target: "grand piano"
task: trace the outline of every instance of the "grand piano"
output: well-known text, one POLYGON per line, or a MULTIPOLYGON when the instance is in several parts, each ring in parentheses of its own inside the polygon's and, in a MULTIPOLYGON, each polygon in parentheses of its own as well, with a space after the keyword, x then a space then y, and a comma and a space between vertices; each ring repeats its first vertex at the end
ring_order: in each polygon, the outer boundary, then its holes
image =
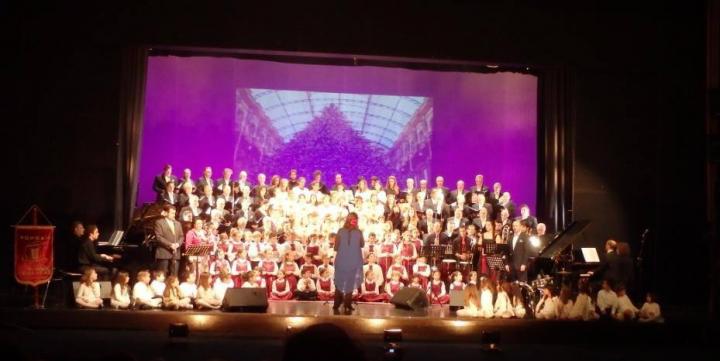
POLYGON ((580 248, 575 245, 576 241, 580 239, 584 239, 584 232, 591 222, 586 220, 573 221, 568 227, 567 227, 557 234, 539 253, 535 260, 529 276, 530 280, 551 279, 558 285, 569 282, 575 282, 580 278, 588 276, 588 272, 595 270, 599 265, 598 261, 588 256, 595 252, 593 247, 584 249, 580 248))
POLYGON ((147 204, 136 209, 134 213, 130 227, 124 231, 116 230, 107 240, 97 243, 97 249, 98 253, 112 254, 117 256, 114 267, 134 274, 139 270, 149 267, 153 264, 153 259, 151 243, 154 238, 153 226, 156 220, 162 217, 162 207, 157 204, 147 204))

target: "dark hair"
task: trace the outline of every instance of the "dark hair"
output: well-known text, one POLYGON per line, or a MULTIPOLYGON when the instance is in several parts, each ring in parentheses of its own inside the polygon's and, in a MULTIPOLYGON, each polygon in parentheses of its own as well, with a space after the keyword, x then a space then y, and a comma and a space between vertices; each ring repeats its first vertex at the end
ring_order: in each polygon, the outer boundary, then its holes
POLYGON ((98 229, 97 225, 93 224, 90 224, 85 227, 85 236, 88 237, 98 229))
POLYGON ((168 212, 172 209, 174 209, 174 206, 168 203, 167 203, 163 205, 163 211, 168 212))
POLYGON ((164 171, 168 171, 167 170, 172 168, 172 165, 170 164, 165 164, 163 168, 164 171))
POLYGON ((363 350, 358 347, 345 330, 334 324, 330 323, 321 323, 310 326, 303 330, 288 337, 286 341, 283 353, 282 361, 313 359, 315 361, 334 361, 338 360, 353 361, 362 361, 366 360, 363 350))

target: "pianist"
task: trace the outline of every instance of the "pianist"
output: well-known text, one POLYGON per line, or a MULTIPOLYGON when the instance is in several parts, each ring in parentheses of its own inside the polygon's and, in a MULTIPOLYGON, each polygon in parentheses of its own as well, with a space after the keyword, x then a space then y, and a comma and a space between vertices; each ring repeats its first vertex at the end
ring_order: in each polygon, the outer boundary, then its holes
POLYGON ((99 231, 97 225, 87 225, 84 238, 78 250, 78 260, 79 268, 83 269, 87 267, 93 267, 98 275, 100 279, 107 280, 112 276, 113 270, 112 263, 114 259, 112 256, 105 254, 98 254, 95 248, 95 243, 99 237, 99 231))

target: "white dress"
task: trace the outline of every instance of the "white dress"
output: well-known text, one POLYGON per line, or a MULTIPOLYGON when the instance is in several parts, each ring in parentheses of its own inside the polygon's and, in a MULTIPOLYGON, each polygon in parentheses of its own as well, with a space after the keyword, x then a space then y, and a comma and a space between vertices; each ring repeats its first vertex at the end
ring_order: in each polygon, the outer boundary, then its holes
POLYGON ((484 289, 481 291, 481 295, 480 299, 481 303, 479 312, 478 317, 488 318, 492 318, 494 315, 493 294, 489 289, 484 289))
POLYGON ((118 308, 128 308, 131 302, 130 297, 129 290, 129 286, 124 288, 119 284, 114 284, 113 291, 111 299, 111 306, 118 308))
POLYGON ((510 299, 505 291, 500 291, 495 302, 494 313, 495 317, 504 318, 510 318, 516 316, 510 299))

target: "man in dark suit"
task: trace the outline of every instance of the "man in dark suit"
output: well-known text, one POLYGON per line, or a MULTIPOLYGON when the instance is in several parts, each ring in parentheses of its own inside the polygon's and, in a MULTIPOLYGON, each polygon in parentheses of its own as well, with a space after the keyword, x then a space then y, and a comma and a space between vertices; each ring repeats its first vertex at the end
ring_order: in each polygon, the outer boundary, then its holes
POLYGON ((185 184, 189 184, 190 188, 193 193, 196 192, 196 186, 195 181, 192 180, 192 176, 191 171, 189 168, 185 168, 183 172, 183 176, 178 180, 177 188, 181 190, 185 189, 185 184))
POLYGON ((156 238, 155 245, 155 253, 156 269, 164 271, 169 275, 177 275, 178 269, 178 262, 180 258, 181 250, 180 250, 184 237, 182 226, 175 218, 176 211, 174 206, 167 204, 163 207, 165 217, 157 220, 154 225, 154 233, 156 238))
POLYGON ((433 190, 433 194, 431 198, 425 201, 425 209, 432 209, 434 213, 434 218, 443 222, 449 217, 451 216, 451 212, 450 208, 443 200, 442 196, 442 192, 438 190, 433 190))
POLYGON ((482 174, 479 174, 475 176, 475 185, 470 188, 470 192, 477 194, 482 194, 486 196, 487 198, 488 194, 488 190, 487 186, 484 185, 484 178, 482 174))
POLYGON ((510 274, 510 279, 522 282, 527 282, 527 275, 529 255, 529 232, 528 234, 529 225, 527 221, 515 221, 519 224, 513 227, 517 230, 519 229, 519 233, 514 234, 512 238, 510 261, 508 265, 506 265, 506 269, 510 274))
POLYGON ((439 222, 435 222, 432 227, 432 231, 425 237, 424 243, 425 247, 433 245, 446 245, 449 240, 447 236, 442 230, 442 224, 439 222))
POLYGON ((197 191, 200 195, 202 195, 206 186, 210 186, 211 189, 214 189, 214 182, 212 178, 212 168, 208 166, 204 169, 202 178, 201 176, 196 183, 197 191))
POLYGON ((232 175, 233 171, 229 168, 225 168, 223 171, 223 177, 216 180, 215 182, 214 191, 215 195, 222 194, 225 186, 232 188, 232 175))
POLYGON ((594 282, 606 280, 611 281, 610 285, 615 285, 623 278, 621 275, 622 271, 621 260, 617 253, 617 241, 610 239, 605 242, 605 249, 606 253, 598 268, 594 271, 589 272, 592 281, 594 282))
POLYGON ((454 216, 447 219, 445 228, 447 233, 448 233, 448 237, 454 238, 458 235, 458 231, 460 227, 466 227, 470 222, 468 219, 463 217, 463 213, 462 209, 455 209, 454 216))
POLYGON ((435 181, 436 185, 433 189, 433 191, 437 190, 441 192, 442 192, 444 201, 447 203, 450 203, 448 199, 449 199, 450 192, 448 188, 444 186, 444 177, 440 176, 438 176, 435 181))
POLYGON ((459 197, 463 198, 463 202, 467 201, 466 197, 466 193, 467 193, 464 187, 464 181, 460 180, 458 180, 456 185, 456 189, 450 192, 448 198, 446 202, 450 204, 455 203, 457 203, 457 201, 459 197))
POLYGON ((538 223, 537 218, 531 215, 530 214, 530 210, 528 205, 524 204, 520 207, 521 212, 521 216, 517 219, 526 222, 529 228, 529 233, 534 234, 536 233, 536 228, 538 223))
POLYGON ((158 195, 157 203, 164 203, 176 206, 179 202, 178 196, 175 192, 175 182, 171 181, 166 184, 166 189, 158 195))
POLYGON ((78 250, 77 259, 80 269, 87 267, 93 267, 100 278, 106 280, 110 278, 112 271, 110 264, 113 260, 112 256, 105 254, 97 254, 95 247, 95 243, 99 237, 99 231, 97 225, 89 225, 85 230, 85 236, 78 250))
POLYGON ((166 164, 163 170, 163 173, 156 176, 153 183, 153 189, 159 197, 161 193, 166 190, 166 184, 171 181, 177 184, 177 179, 172 173, 172 167, 170 164, 166 164))
POLYGON ((453 242, 453 252, 455 256, 458 261, 465 262, 469 261, 472 253, 472 249, 473 241, 468 237, 465 224, 458 229, 457 238, 456 236, 453 242))

